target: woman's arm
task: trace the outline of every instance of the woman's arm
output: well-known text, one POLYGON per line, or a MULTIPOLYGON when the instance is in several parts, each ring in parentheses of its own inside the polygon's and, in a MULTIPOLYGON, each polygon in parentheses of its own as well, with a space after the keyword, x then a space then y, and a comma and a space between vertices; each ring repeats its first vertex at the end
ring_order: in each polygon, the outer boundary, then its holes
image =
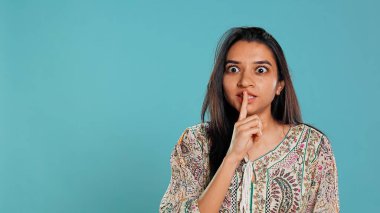
POLYGON ((212 179, 207 187, 200 197, 198 201, 200 212, 205 213, 219 212, 219 210, 225 197, 236 169, 238 165, 239 161, 235 160, 235 158, 231 156, 226 156, 212 179))
POLYGON ((188 127, 183 133, 172 151, 170 160, 171 164, 171 178, 167 189, 160 203, 159 212, 180 212, 201 213, 218 212, 224 199, 239 162, 232 154, 226 155, 222 163, 213 178, 210 182, 205 190, 207 171, 205 169, 203 164, 207 156, 202 154, 201 141, 197 141, 197 138, 188 127))
POLYGON ((340 212, 339 198, 338 187, 338 175, 335 157, 334 156, 330 142, 326 136, 322 136, 321 143, 319 146, 316 169, 315 181, 316 185, 312 189, 314 192, 314 199, 310 200, 311 206, 314 206, 313 212, 327 212, 336 213, 340 212))
POLYGON ((177 213, 182 212, 199 213, 198 203, 198 199, 206 184, 206 171, 204 167, 205 160, 205 156, 203 156, 203 147, 200 145, 203 141, 198 141, 192 130, 188 127, 182 134, 174 148, 171 154, 170 162, 171 166, 171 178, 166 191, 160 202, 159 213, 164 212, 177 213))

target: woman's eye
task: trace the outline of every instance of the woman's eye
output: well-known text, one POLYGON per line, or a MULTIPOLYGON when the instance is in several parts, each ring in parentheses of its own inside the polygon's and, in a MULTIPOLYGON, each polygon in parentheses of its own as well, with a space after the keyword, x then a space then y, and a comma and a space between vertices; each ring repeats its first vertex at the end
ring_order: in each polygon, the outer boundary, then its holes
POLYGON ((238 68, 234 66, 231 66, 227 68, 229 72, 234 72, 240 70, 238 68))
POLYGON ((255 70, 258 71, 259 73, 263 73, 268 71, 268 69, 266 67, 262 66, 260 67, 259 67, 255 70))

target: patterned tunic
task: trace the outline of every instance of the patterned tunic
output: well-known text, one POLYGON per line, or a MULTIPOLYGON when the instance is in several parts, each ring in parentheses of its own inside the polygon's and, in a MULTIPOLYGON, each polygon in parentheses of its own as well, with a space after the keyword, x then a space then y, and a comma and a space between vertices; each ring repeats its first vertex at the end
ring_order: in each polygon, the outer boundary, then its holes
MULTIPOLYGON (((331 145, 327 137, 315 129, 305 124, 300 124, 291 127, 282 141, 275 148, 249 164, 242 160, 235 172, 219 212, 241 212, 239 207, 241 202, 242 192, 242 180, 246 165, 252 165, 255 178, 255 182, 251 182, 249 202, 250 202, 250 212, 339 212, 338 178, 336 164, 331 145)), ((198 199, 210 181, 209 159, 208 159, 210 144, 205 129, 210 123, 206 122, 186 128, 173 149, 170 160, 171 168, 171 178, 166 191, 162 198, 159 208, 159 212, 199 212, 198 199)))

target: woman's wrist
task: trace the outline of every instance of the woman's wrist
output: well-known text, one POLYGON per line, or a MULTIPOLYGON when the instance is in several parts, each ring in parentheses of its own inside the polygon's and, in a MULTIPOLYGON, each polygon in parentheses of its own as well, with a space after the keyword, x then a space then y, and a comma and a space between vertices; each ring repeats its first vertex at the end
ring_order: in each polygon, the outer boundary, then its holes
POLYGON ((227 154, 224 159, 225 162, 229 165, 235 166, 233 167, 236 168, 237 168, 241 160, 240 160, 235 156, 231 154, 227 154))

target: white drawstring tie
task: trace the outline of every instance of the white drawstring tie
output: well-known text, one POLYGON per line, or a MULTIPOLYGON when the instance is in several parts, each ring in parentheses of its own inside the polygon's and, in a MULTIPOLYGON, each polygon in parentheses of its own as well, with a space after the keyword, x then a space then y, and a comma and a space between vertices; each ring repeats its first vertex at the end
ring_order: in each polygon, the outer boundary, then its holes
POLYGON ((246 155, 244 158, 244 159, 246 163, 243 167, 244 172, 243 176, 242 191, 242 197, 240 205, 240 211, 241 213, 245 213, 250 212, 250 198, 251 184, 253 173, 253 161, 250 161, 246 155))

